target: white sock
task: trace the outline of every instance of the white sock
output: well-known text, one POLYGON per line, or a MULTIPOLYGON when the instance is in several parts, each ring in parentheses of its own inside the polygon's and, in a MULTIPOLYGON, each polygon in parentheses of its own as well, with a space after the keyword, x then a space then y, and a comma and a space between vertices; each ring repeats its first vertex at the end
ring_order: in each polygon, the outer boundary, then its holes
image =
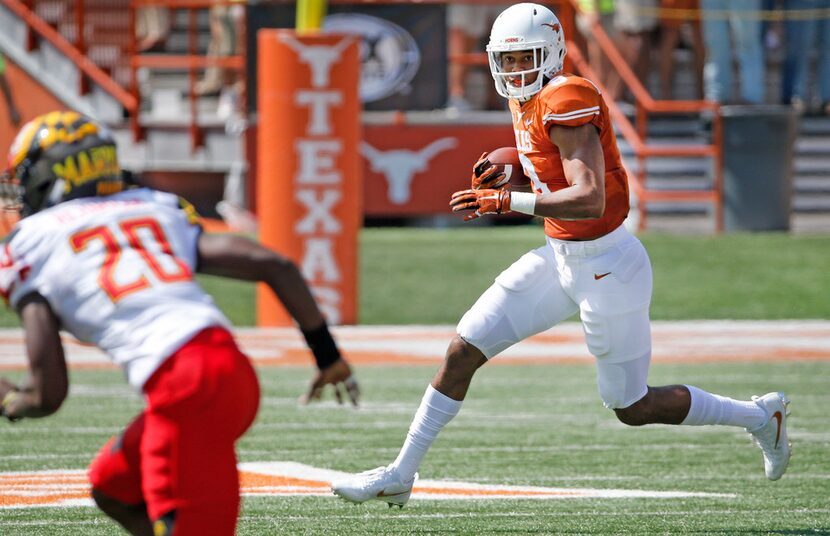
POLYGON ((764 424, 768 418, 765 411, 753 401, 741 401, 707 392, 695 387, 686 385, 691 395, 691 403, 688 415, 681 424, 694 426, 703 425, 721 425, 740 426, 750 429, 754 429, 764 424))
POLYGON ((434 389, 430 384, 427 388, 419 408, 414 417, 405 441, 397 458, 392 465, 396 467, 404 483, 413 478, 423 458, 440 431, 460 410, 462 402, 454 400, 434 389))

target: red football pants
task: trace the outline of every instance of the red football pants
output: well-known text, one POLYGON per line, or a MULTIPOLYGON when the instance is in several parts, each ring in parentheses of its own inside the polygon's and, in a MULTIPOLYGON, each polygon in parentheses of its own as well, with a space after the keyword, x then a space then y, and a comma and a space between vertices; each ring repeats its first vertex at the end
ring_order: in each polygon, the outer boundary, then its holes
POLYGON ((202 331, 164 362, 143 387, 148 406, 127 428, 121 436, 112 438, 100 451, 90 466, 89 475, 92 486, 106 496, 129 505, 146 504, 149 517, 153 521, 175 510, 174 536, 205 535, 234 535, 240 500, 234 443, 253 422, 259 403, 259 385, 254 371, 248 359, 237 347, 230 333, 223 328, 209 328, 202 331))

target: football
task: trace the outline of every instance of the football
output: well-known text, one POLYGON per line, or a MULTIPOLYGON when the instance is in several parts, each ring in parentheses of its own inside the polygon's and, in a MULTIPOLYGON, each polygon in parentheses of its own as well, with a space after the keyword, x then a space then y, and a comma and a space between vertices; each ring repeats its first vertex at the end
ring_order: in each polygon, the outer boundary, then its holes
POLYGON ((524 173, 519 159, 518 150, 514 147, 501 147, 490 152, 487 156, 488 161, 505 173, 508 178, 511 187, 529 187, 531 182, 529 178, 524 173))

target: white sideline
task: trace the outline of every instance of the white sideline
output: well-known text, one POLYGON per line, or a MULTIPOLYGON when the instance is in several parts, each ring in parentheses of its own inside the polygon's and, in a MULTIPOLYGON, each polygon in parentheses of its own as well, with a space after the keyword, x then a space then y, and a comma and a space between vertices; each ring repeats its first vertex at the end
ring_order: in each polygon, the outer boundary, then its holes
MULTIPOLYGON (((830 320, 788 320, 784 321, 684 321, 680 322, 658 321, 652 324, 654 360, 685 361, 774 360, 807 359, 830 360, 830 320)), ((454 335, 456 327, 447 325, 431 326, 340 326, 333 329, 335 336, 347 355, 354 356, 357 364, 361 358, 390 363, 403 359, 413 362, 436 362, 442 360, 448 342, 454 335)), ((592 361, 583 340, 582 327, 578 322, 567 322, 548 331, 522 342, 507 350, 497 358, 497 362, 509 362, 513 360, 592 361)), ((287 357, 288 352, 308 351, 300 334, 295 328, 237 328, 235 332, 243 350, 256 361, 267 361, 274 364, 287 357)), ((0 369, 26 366, 23 350, 22 330, 18 329, 0 329, 0 369)), ((69 365, 109 365, 109 359, 96 349, 79 344, 70 337, 64 337, 69 365)))

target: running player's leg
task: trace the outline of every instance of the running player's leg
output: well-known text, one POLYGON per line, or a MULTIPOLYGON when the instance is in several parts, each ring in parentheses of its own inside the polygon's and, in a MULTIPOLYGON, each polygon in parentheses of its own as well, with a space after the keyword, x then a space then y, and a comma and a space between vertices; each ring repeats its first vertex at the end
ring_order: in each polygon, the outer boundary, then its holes
POLYGON ((332 483, 333 492, 356 503, 376 499, 402 506, 407 501, 421 461, 443 427, 447 425, 459 411, 475 371, 492 357, 521 340, 549 328, 577 312, 577 306, 562 290, 550 250, 544 247, 528 253, 497 277, 496 281, 479 299, 460 321, 456 335, 449 345, 444 363, 427 388, 398 457, 392 464, 332 483))
POLYGON ((252 422, 258 405, 259 391, 255 374, 248 361, 238 350, 227 332, 218 328, 204 331, 170 358, 151 379, 145 389, 149 402, 145 434, 141 444, 143 491, 157 534, 174 534, 178 536, 209 534, 228 536, 234 534, 239 508, 239 483, 234 446, 236 440, 252 422))
POLYGON ((620 422, 634 426, 655 423, 682 425, 723 425, 743 427, 750 432, 763 451, 767 476, 772 479, 780 478, 790 458, 786 434, 786 399, 783 394, 773 393, 748 401, 738 400, 710 393, 690 385, 647 386, 647 379, 651 353, 650 323, 648 313, 652 284, 651 268, 645 250, 637 239, 631 236, 609 251, 582 264, 584 270, 578 288, 582 321, 590 351, 597 358, 598 386, 604 404, 614 410, 620 422), (591 277, 592 274, 610 274, 601 278, 591 277))
POLYGON ((457 335, 450 344, 443 364, 428 387, 399 456, 393 464, 405 478, 413 476, 423 457, 440 430, 459 410, 475 371, 490 359, 516 343, 559 323, 575 313, 578 307, 561 288, 550 248, 543 247, 526 254, 496 278, 495 282, 462 318, 457 329, 457 335))
POLYGON ((104 513, 122 526, 131 534, 136 536, 143 535, 151 536, 153 532, 142 493, 141 481, 139 447, 144 428, 144 415, 140 414, 121 435, 111 438, 101 449, 91 464, 89 470, 89 477, 92 487, 91 495, 97 505, 104 513))

